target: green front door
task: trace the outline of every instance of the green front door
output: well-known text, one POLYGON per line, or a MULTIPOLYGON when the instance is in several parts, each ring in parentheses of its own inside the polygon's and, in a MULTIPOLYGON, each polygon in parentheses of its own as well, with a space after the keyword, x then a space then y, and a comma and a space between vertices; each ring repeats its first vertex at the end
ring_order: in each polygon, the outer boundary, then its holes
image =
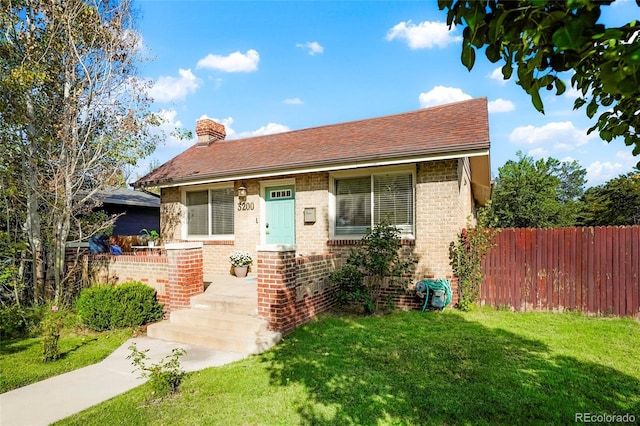
POLYGON ((293 185, 288 186, 268 187, 265 190, 266 212, 266 244, 295 244, 295 189, 293 185))

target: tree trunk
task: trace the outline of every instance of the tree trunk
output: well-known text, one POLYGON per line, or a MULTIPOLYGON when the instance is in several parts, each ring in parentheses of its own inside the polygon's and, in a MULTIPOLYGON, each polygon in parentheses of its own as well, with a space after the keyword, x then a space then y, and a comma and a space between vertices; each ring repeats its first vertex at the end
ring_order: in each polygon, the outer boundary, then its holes
POLYGON ((25 224, 29 243, 31 247, 34 287, 33 291, 35 302, 43 301, 45 297, 45 275, 43 246, 41 228, 41 219, 39 209, 39 192, 38 175, 39 173, 37 160, 38 156, 38 146, 34 124, 35 119, 32 101, 30 95, 26 94, 27 113, 26 138, 25 144, 27 149, 27 153, 28 158, 24 158, 25 171, 27 184, 26 187, 27 211, 25 224))

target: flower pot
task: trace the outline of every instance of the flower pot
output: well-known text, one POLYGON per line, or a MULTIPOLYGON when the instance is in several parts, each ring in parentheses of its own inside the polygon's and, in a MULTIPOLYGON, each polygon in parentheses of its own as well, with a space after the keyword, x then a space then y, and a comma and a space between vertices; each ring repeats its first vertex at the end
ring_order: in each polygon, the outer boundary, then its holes
POLYGON ((148 247, 154 247, 155 245, 155 241, 148 241, 148 247))
POLYGON ((246 277, 248 270, 248 266, 234 266, 234 272, 235 276, 241 278, 246 277))

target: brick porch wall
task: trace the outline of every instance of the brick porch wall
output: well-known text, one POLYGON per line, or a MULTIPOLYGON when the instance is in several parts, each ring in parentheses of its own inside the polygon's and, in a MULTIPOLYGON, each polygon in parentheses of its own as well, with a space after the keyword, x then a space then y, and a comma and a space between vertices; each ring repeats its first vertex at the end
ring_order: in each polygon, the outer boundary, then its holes
POLYGON ((87 254, 83 256, 83 262, 87 267, 87 274, 86 279, 89 283, 112 284, 116 285, 131 281, 138 281, 153 287, 156 291, 158 301, 165 306, 165 311, 167 311, 169 297, 167 289, 168 279, 168 272, 167 257, 163 255, 159 256, 149 256, 123 255, 115 256, 107 254, 101 254, 93 255, 87 254))
POLYGON ((164 306, 165 317, 173 310, 190 307, 190 297, 204 292, 202 243, 172 243, 166 245, 166 254, 158 255, 121 255, 115 256, 106 254, 90 255, 83 255, 83 262, 86 266, 85 281, 92 283, 99 283, 116 285, 130 281, 138 281, 155 288, 157 300, 164 306))
POLYGON ((190 297, 204 292, 203 267, 203 256, 202 243, 192 243, 171 243, 166 245, 168 272, 168 284, 169 308, 168 312, 179 309, 190 308, 190 297))
POLYGON ((267 320, 271 329, 286 334, 294 330, 299 326, 309 321, 316 315, 332 308, 335 302, 335 287, 328 282, 329 273, 343 264, 336 254, 318 255, 296 258, 294 249, 290 246, 282 247, 259 247, 257 264, 258 276, 257 291, 258 295, 258 314, 267 320))

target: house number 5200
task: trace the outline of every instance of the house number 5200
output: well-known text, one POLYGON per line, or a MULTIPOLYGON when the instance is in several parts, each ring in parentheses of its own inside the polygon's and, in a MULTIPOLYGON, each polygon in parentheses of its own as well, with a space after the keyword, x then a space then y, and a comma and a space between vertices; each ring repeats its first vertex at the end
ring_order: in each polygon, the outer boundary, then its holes
POLYGON ((245 211, 254 210, 254 203, 252 202, 239 202, 238 205, 238 211, 245 211))

